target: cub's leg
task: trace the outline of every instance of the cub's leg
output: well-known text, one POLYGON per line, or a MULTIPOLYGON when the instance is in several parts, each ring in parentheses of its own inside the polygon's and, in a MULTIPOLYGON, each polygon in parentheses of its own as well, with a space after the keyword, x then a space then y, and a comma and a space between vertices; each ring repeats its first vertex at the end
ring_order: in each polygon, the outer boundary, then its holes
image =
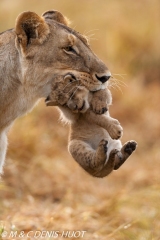
POLYGON ((111 139, 108 135, 108 149, 106 159, 104 166, 99 173, 97 177, 98 177, 102 178, 106 176, 114 170, 116 159, 115 157, 118 151, 119 153, 120 149, 121 151, 122 145, 120 140, 115 140, 111 139))
POLYGON ((6 152, 7 148, 7 137, 5 132, 1 132, 3 133, 0 133, 0 176, 3 172, 3 167, 5 159, 6 152))
MULTIPOLYGON (((104 167, 106 161, 107 155, 107 151, 108 149, 107 144, 108 146, 108 141, 106 140, 101 140, 96 150, 95 150, 87 143, 83 141, 79 140, 73 140, 69 142, 69 146, 68 147, 69 151, 74 159, 80 164, 82 168, 92 175, 98 177, 99 177, 99 173, 104 167)), ((114 169, 114 163, 113 165, 110 161, 109 163, 108 174, 114 169)))
POLYGON ((106 163, 102 170, 99 173, 98 177, 104 177, 108 175, 109 174, 108 172, 109 168, 111 173, 112 170, 117 170, 128 158, 136 148, 137 144, 135 141, 129 141, 123 145, 123 148, 120 140, 114 140, 110 139, 108 145, 108 155, 109 155, 106 161, 106 163))
POLYGON ((110 139, 108 145, 108 141, 102 139, 98 146, 97 150, 94 150, 90 145, 85 142, 78 140, 72 140, 69 144, 69 151, 74 159, 81 165, 81 167, 93 176, 102 178, 108 175, 114 170, 116 170, 123 164, 136 148, 137 144, 135 141, 130 141, 126 143, 122 148, 121 146, 121 142, 118 140, 114 140, 110 139))
POLYGON ((118 120, 115 119, 110 117, 110 116, 106 114, 98 115, 97 115, 91 111, 89 111, 86 115, 88 121, 92 121, 92 123, 94 123, 107 130, 107 131, 112 139, 118 139, 122 136, 123 132, 123 129, 118 120))
POLYGON ((100 115, 105 113, 108 109, 108 105, 111 105, 112 100, 112 96, 110 90, 106 88, 106 89, 95 91, 97 92, 92 92, 92 98, 90 104, 91 109, 94 113, 99 114, 100 114, 100 115))
POLYGON ((117 170, 128 158, 135 150, 137 146, 137 143, 135 141, 131 140, 131 141, 126 142, 123 146, 120 151, 118 151, 115 155, 115 163, 114 170, 117 170))

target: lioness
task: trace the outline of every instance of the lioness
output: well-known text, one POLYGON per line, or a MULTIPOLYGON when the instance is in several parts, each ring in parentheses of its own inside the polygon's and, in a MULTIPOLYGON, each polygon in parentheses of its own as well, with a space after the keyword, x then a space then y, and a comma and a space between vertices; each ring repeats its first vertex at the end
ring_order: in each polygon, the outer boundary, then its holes
POLYGON ((88 89, 94 91, 104 88, 104 84, 111 75, 104 63, 92 52, 85 37, 68 26, 67 20, 62 14, 57 11, 52 10, 44 13, 41 17, 33 12, 24 12, 19 15, 16 20, 15 28, 4 32, 0 34, 0 173, 2 173, 2 168, 5 157, 7 145, 7 137, 6 135, 8 130, 16 118, 31 110, 40 98, 47 98, 51 90, 51 83, 54 79, 54 74, 64 74, 69 71, 74 72, 75 77, 77 73, 81 76, 81 80, 88 89))
POLYGON ((122 134, 122 128, 118 120, 111 118, 108 110, 105 114, 99 115, 94 113, 95 109, 93 109, 94 101, 101 105, 101 101, 104 101, 105 104, 110 105, 112 101, 111 93, 108 89, 101 91, 96 91, 96 98, 94 93, 88 91, 85 87, 80 86, 80 82, 73 74, 68 74, 64 76, 58 76, 52 83, 52 92, 46 100, 47 106, 56 106, 58 105, 62 112, 69 121, 70 123, 69 151, 73 157, 87 172, 96 177, 105 177, 114 170, 117 170, 126 160, 132 153, 136 148, 137 143, 134 141, 129 141, 124 144, 122 148, 121 140, 114 140, 120 138, 122 134))

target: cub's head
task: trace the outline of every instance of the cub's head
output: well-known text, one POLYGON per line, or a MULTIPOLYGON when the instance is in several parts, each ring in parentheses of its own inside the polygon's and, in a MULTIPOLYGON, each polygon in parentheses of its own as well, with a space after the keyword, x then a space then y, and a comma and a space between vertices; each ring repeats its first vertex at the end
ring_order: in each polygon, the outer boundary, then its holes
POLYGON ((80 112, 82 113, 86 111, 89 107, 88 96, 89 91, 83 86, 82 85, 81 81, 79 81, 72 73, 68 73, 63 76, 61 75, 56 76, 52 82, 52 89, 50 94, 45 101, 47 106, 67 106, 74 112, 80 112))
POLYGON ((54 77, 54 81, 52 81, 51 88, 51 92, 50 94, 45 101, 47 106, 51 106, 64 105, 74 96, 81 84, 75 77, 75 76, 70 73, 68 73, 64 75, 58 75, 54 77))
MULTIPOLYGON (((16 28, 15 26, 16 38, 15 43, 19 53, 20 59, 20 63, 22 67, 25 80, 32 79, 33 83, 37 82, 41 86, 47 83, 54 81, 54 76, 63 75, 68 72, 73 73, 76 77, 80 78, 82 83, 91 91, 94 91, 105 88, 105 84, 111 75, 104 63, 93 53, 86 38, 82 35, 68 26, 67 19, 62 14, 57 11, 52 10, 44 13, 41 17, 33 12, 25 12, 19 15, 16 21, 16 28)), ((45 93, 48 95, 49 91, 45 93)))

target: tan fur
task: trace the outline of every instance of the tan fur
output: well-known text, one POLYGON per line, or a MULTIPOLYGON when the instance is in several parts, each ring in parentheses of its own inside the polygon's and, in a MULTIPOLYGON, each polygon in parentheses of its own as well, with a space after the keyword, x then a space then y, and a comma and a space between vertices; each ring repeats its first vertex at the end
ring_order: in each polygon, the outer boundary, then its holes
POLYGON ((80 86, 80 82, 75 79, 76 78, 68 74, 65 76, 58 76, 52 84, 53 90, 48 99, 47 104, 48 106, 59 105, 63 115, 69 120, 70 124, 69 151, 75 160, 90 174, 97 177, 104 177, 121 166, 136 148, 136 141, 128 141, 122 148, 121 140, 117 140, 122 136, 122 128, 118 120, 111 118, 108 111, 104 114, 100 115, 103 111, 104 106, 106 109, 111 103, 111 94, 108 89, 96 91, 96 93, 90 92, 84 87, 80 86), (90 107, 90 106, 92 106, 92 111, 90 107))
POLYGON ((2 168, 5 156, 7 141, 6 135, 9 128, 16 118, 31 110, 40 98, 45 98, 50 94, 51 88, 51 82, 54 81, 54 76, 58 74, 64 74, 69 71, 80 76, 89 90, 93 90, 104 89, 104 84, 97 77, 109 74, 108 70, 104 63, 93 53, 88 45, 84 36, 67 26, 68 23, 65 17, 57 11, 51 10, 52 11, 45 12, 42 17, 33 12, 24 12, 19 15, 16 21, 15 28, 0 34, 0 117, 0 172, 2 172, 2 168))

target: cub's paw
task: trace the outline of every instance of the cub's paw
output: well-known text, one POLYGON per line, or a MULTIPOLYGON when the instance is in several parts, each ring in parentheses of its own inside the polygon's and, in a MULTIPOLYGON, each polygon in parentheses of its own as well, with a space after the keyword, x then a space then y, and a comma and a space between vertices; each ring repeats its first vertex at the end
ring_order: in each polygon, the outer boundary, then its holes
POLYGON ((112 139, 117 139, 121 138, 121 137, 123 134, 123 129, 118 120, 114 119, 113 121, 112 119, 112 122, 107 130, 109 134, 112 139))
POLYGON ((136 150, 137 144, 135 141, 131 140, 131 141, 126 142, 123 146, 121 150, 122 151, 117 152, 115 166, 114 165, 114 170, 116 170, 120 168, 133 152, 134 151, 136 150))
POLYGON ((129 155, 131 155, 134 150, 135 152, 135 150, 137 146, 137 142, 136 142, 132 140, 130 141, 128 141, 123 147, 123 151, 129 155))
POLYGON ((98 146, 97 151, 97 155, 99 159, 104 159, 105 162, 107 154, 108 146, 108 141, 104 139, 102 140, 101 140, 98 146))
POLYGON ((104 114, 108 109, 108 105, 112 104, 111 103, 111 99, 112 99, 110 91, 107 89, 103 89, 92 93, 91 107, 92 111, 97 114, 104 114))
POLYGON ((90 108, 91 106, 91 110, 96 114, 100 114, 100 115, 105 113, 108 109, 108 107, 106 103, 106 102, 101 101, 97 101, 93 99, 90 108))
POLYGON ((99 146, 103 152, 104 151, 106 153, 108 149, 108 141, 104 139, 100 141, 99 146))

